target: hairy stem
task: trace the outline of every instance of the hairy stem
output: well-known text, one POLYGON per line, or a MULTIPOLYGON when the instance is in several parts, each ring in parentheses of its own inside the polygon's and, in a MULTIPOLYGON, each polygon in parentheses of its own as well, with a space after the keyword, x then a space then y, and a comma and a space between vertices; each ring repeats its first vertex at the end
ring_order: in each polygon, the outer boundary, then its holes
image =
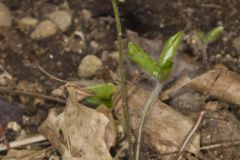
POLYGON ((203 48, 202 49, 202 60, 203 64, 207 66, 207 68, 209 64, 208 63, 208 59, 207 50, 208 44, 205 44, 203 48))
POLYGON ((133 147, 132 137, 131 130, 129 114, 127 103, 127 97, 125 81, 125 72, 124 59, 122 43, 122 35, 121 24, 116 0, 111 0, 112 2, 115 19, 116 23, 118 42, 119 59, 120 81, 121 92, 122 106, 124 116, 125 128, 127 135, 128 142, 129 148, 129 158, 130 160, 134 160, 133 147))
POLYGON ((155 103, 158 98, 158 96, 162 89, 162 85, 161 83, 157 81, 156 83, 157 83, 153 91, 152 91, 150 96, 143 109, 142 114, 141 112, 140 123, 138 133, 136 145, 136 147, 135 160, 139 160, 140 156, 140 152, 141 142, 143 131, 143 127, 145 120, 146 119, 149 108, 154 104, 155 104, 155 103))

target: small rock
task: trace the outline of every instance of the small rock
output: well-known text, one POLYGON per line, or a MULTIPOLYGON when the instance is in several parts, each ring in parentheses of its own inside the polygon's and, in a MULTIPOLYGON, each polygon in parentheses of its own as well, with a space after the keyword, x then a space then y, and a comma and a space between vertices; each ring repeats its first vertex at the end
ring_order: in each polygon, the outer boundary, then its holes
POLYGON ((25 17, 23 18, 18 21, 18 25, 21 27, 35 27, 37 25, 38 21, 38 19, 30 17, 25 17))
POLYGON ((87 21, 91 19, 92 17, 92 12, 90 10, 84 9, 83 9, 80 14, 80 18, 84 21, 87 21))
POLYGON ((64 31, 62 32, 66 31, 71 24, 72 22, 72 16, 69 12, 65 11, 56 11, 50 14, 49 15, 48 17, 57 24, 58 28, 62 31, 64 31))
POLYGON ((240 37, 236 37, 233 41, 233 45, 235 49, 236 49, 239 54, 240 52, 240 37))
POLYGON ((84 57, 80 64, 78 68, 78 76, 81 78, 90 78, 95 75, 95 74, 102 66, 102 61, 97 57, 93 55, 88 55, 84 57))
POLYGON ((11 84, 11 83, 13 79, 13 78, 5 69, 0 66, 0 85, 4 86, 7 85, 11 84))
POLYGON ((2 3, 0 3, 0 27, 4 27, 8 28, 11 27, 12 23, 12 18, 10 10, 7 8, 7 6, 2 3))
POLYGON ((111 53, 110 52, 109 57, 110 57, 114 60, 118 62, 119 58, 119 52, 117 51, 115 51, 111 53))
POLYGON ((65 87, 66 86, 62 85, 61 86, 55 89, 51 92, 51 95, 58 97, 63 96, 64 95, 65 87))
POLYGON ((37 40, 44 39, 56 34, 57 32, 57 27, 56 23, 49 20, 45 20, 45 21, 40 22, 37 26, 35 30, 31 33, 30 37, 33 39, 37 40))
POLYGON ((8 129, 12 129, 13 131, 17 131, 21 130, 21 127, 17 122, 13 121, 9 121, 11 122, 8 122, 7 127, 8 129))
POLYGON ((99 44, 95 41, 94 40, 90 42, 90 46, 93 50, 97 50, 99 46, 99 44))

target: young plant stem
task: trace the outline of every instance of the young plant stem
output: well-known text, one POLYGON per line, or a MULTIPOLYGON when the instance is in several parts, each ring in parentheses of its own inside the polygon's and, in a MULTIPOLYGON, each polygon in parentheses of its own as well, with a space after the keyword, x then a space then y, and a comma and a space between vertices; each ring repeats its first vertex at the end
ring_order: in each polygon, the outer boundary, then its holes
POLYGON ((117 0, 111 0, 112 2, 113 9, 116 23, 117 32, 118 42, 119 60, 120 81, 121 92, 122 106, 124 116, 125 128, 127 135, 128 142, 129 148, 129 158, 130 160, 134 160, 133 145, 131 130, 129 114, 127 103, 127 97, 125 81, 125 72, 124 59, 122 43, 122 35, 121 24, 118 10, 117 5, 117 0))
POLYGON ((202 63, 208 67, 209 63, 208 65, 208 59, 207 50, 208 44, 204 44, 204 46, 202 50, 202 55, 203 53, 202 58, 202 63))
POLYGON ((143 133, 143 128, 145 120, 147 116, 148 111, 151 106, 153 106, 158 98, 160 91, 161 93, 162 87, 163 85, 158 81, 157 80, 156 85, 153 91, 152 91, 150 96, 143 109, 142 114, 141 112, 140 123, 138 133, 136 145, 135 160, 139 160, 140 156, 141 141, 143 133))

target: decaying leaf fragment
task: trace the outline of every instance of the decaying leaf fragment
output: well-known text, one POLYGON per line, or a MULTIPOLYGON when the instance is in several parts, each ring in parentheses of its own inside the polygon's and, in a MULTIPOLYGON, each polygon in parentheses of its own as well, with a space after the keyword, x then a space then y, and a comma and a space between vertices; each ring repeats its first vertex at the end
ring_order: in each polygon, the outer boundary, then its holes
POLYGON ((212 70, 214 71, 210 71, 198 77, 193 79, 189 85, 195 89, 203 92, 207 91, 208 92, 212 95, 224 100, 240 105, 240 75, 234 72, 225 70, 212 70))
POLYGON ((39 128, 40 132, 47 137, 53 146, 63 155, 63 159, 68 160, 110 160, 112 159, 105 141, 106 130, 109 120, 105 115, 95 110, 86 107, 79 103, 77 97, 77 88, 68 85, 69 96, 67 102, 66 107, 63 113, 57 115, 56 110, 51 110, 48 117, 43 124, 39 128))
MULTIPOLYGON (((146 121, 144 127, 143 134, 143 138, 144 142, 152 147, 157 151, 161 153, 173 152, 178 150, 182 144, 185 138, 191 130, 194 124, 192 120, 188 118, 176 111, 166 104, 161 102, 162 101, 157 101, 154 106, 149 109, 149 113, 146 121)), ((137 133, 139 125, 141 112, 145 103, 149 97, 150 93, 143 89, 134 86, 129 90, 128 97, 128 103, 130 115, 131 125, 135 134, 137 133)), ((196 133, 191 141, 189 147, 188 145, 187 150, 198 155, 200 146, 200 139, 199 134, 196 133)), ((120 120, 123 120, 123 114, 121 108, 121 102, 118 102, 115 108, 117 115, 120 120)))
POLYGON ((168 99, 170 95, 174 93, 181 88, 187 86, 192 88, 201 92, 207 92, 212 95, 224 100, 240 105, 240 75, 234 72, 226 70, 212 70, 208 72, 197 77, 193 79, 187 78, 185 78, 175 86, 167 90, 161 94, 160 99, 164 100, 168 99))

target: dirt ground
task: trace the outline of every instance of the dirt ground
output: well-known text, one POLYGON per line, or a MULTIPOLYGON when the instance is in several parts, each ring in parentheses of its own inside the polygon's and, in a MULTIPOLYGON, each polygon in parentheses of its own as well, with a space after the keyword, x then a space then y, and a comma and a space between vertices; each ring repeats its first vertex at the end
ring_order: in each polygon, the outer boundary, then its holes
MULTIPOLYGON (((0 126, 0 142, 4 143, 7 138, 9 142, 38 133, 38 128, 46 118, 50 108, 57 108, 63 110, 64 104, 55 100, 45 99, 32 95, 27 95, 21 92, 28 92, 54 96, 52 91, 60 87, 63 83, 53 79, 41 71, 37 66, 42 68, 50 74, 67 81, 87 81, 91 83, 98 81, 115 82, 110 73, 116 73, 118 68, 117 55, 117 41, 115 23, 110 0, 67 0, 0 0, 0 4, 4 4, 5 8, 0 5, 0 13, 7 8, 8 12, 3 14, 6 18, 3 25, 0 18, 0 123, 3 127, 6 138, 2 134, 0 126), (89 75, 91 71, 87 70, 85 74, 79 72, 79 66, 83 58, 89 55, 94 55, 99 60, 90 62, 101 64, 98 70, 89 75), (34 34, 41 22, 48 21, 39 34, 34 34), (8 122, 16 122, 21 129, 12 128, 8 122), (57 11, 64 11, 64 15, 50 16, 57 11), (64 20, 58 23, 59 18, 64 20), (15 89, 21 91, 16 93, 15 89)), ((123 28, 124 46, 128 40, 137 42, 154 57, 158 56, 165 40, 171 35, 179 31, 185 31, 185 38, 179 49, 179 54, 176 60, 176 66, 164 89, 169 89, 178 80, 186 75, 191 78, 196 77, 212 69, 221 69, 240 73, 240 0, 175 0, 137 0, 126 0, 126 2, 118 4, 123 28), (209 44, 207 50, 207 65, 203 65, 201 49, 194 37, 197 30, 207 32, 217 26, 223 26, 224 30, 220 37, 215 41, 209 44)), ((205 105, 214 102, 218 102, 218 108, 208 112, 202 122, 199 131, 201 135, 200 147, 212 144, 231 141, 240 141, 240 113, 239 104, 230 102, 223 98, 206 93, 184 88, 178 92, 172 97, 163 101, 179 112, 195 121, 205 105)), ((190 160, 196 159, 221 160, 240 160, 240 150, 239 143, 234 145, 230 145, 211 150, 203 149, 199 157, 191 153, 183 158, 190 160)), ((144 141, 142 159, 168 159, 160 156, 158 150, 144 141)), ((133 81, 137 66, 126 58, 126 73, 129 81, 133 81)), ((147 74, 141 74, 139 83, 133 82, 148 90, 152 89, 152 80, 147 74)), ((56 149, 52 149, 39 159, 61 159, 61 154, 56 149)), ((41 150, 51 146, 47 141, 36 145, 32 145, 31 148, 41 150)), ((112 157, 117 154, 121 143, 111 147, 112 157)), ((8 152, 0 152, 0 159, 4 159, 8 152)), ((126 159, 125 151, 119 159, 126 159)), ((58 98, 66 99, 67 95, 62 95, 58 98)), ((232 93, 238 94, 239 90, 232 93)))

